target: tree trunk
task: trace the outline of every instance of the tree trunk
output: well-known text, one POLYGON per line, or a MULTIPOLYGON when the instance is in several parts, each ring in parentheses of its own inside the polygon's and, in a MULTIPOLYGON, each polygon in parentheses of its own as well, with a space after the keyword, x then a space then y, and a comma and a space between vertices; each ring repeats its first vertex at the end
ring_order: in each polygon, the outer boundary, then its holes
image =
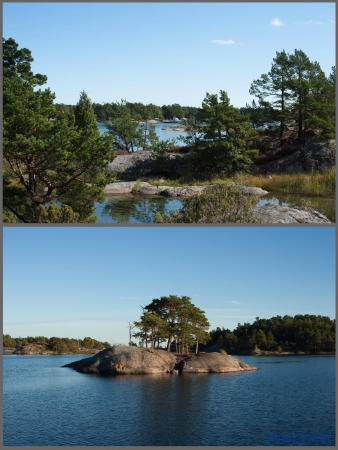
POLYGON ((299 112, 298 123, 298 143, 301 144, 303 143, 303 129, 302 131, 303 125, 302 116, 302 112, 299 112))
POLYGON ((167 348, 167 352, 170 352, 171 342, 171 336, 169 336, 167 348))
POLYGON ((281 100, 281 115, 280 132, 280 138, 283 138, 284 130, 284 126, 285 102, 284 98, 285 94, 284 93, 284 89, 282 89, 281 100))

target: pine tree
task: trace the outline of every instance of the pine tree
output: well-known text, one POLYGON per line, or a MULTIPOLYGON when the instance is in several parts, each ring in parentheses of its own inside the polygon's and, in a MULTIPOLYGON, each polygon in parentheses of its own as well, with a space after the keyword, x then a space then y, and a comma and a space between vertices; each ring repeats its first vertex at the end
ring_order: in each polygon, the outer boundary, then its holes
POLYGON ((55 96, 49 89, 34 89, 46 82, 47 77, 39 74, 33 74, 30 69, 30 64, 33 60, 28 49, 18 49, 18 44, 12 39, 4 40, 3 125, 4 187, 4 209, 6 220, 15 217, 18 222, 43 222, 48 210, 48 204, 56 200, 64 206, 68 206, 67 214, 53 214, 45 220, 61 220, 85 222, 93 222, 94 200, 104 201, 103 188, 114 179, 114 173, 105 174, 106 164, 114 158, 111 149, 113 140, 107 135, 101 136, 97 127, 93 120, 93 114, 86 95, 82 93, 77 109, 77 126, 75 116, 61 111, 57 112, 53 103, 55 96))
POLYGON ((305 145, 311 130, 313 136, 312 140, 334 138, 335 128, 335 67, 327 79, 318 62, 311 62, 308 56, 303 51, 295 49, 294 54, 286 54, 284 50, 280 53, 277 52, 276 56, 273 60, 271 71, 252 83, 249 92, 258 97, 261 105, 272 107, 272 119, 280 121, 280 137, 283 137, 286 121, 293 121, 297 126, 297 141, 299 145, 305 145))
POLYGON ((202 105, 198 112, 196 129, 191 136, 186 139, 186 143, 194 148, 196 155, 200 170, 207 174, 211 177, 216 174, 221 174, 230 176, 242 171, 247 171, 252 161, 246 152, 247 148, 247 141, 252 138, 257 134, 253 129, 249 120, 249 116, 241 114, 240 110, 234 107, 230 104, 230 100, 226 92, 221 90, 220 95, 207 93, 202 105))
POLYGON ((140 321, 134 322, 134 325, 141 330, 133 335, 140 338, 147 343, 150 342, 153 349, 160 341, 167 340, 167 350, 169 353, 173 341, 175 341, 177 351, 188 353, 191 346, 196 345, 196 353, 198 348, 198 343, 205 343, 211 338, 206 331, 210 325, 203 311, 191 303, 191 299, 185 296, 179 297, 175 295, 169 295, 171 296, 155 299, 148 305, 143 308, 145 312, 143 314, 140 321))
POLYGON ((134 152, 136 147, 142 147, 143 135, 142 129, 139 128, 138 121, 132 117, 131 113, 126 101, 122 99, 120 103, 115 103, 115 108, 116 110, 112 122, 105 123, 109 133, 113 137, 116 149, 125 149, 130 153, 134 152))
POLYGON ((290 78, 290 70, 291 70, 288 56, 284 50, 281 52, 276 52, 276 56, 273 60, 271 71, 267 74, 262 74, 260 79, 254 80, 250 88, 249 93, 258 97, 261 105, 270 106, 273 113, 270 119, 280 121, 280 130, 279 134, 282 138, 285 130, 285 121, 288 115, 288 108, 290 100, 290 94, 288 90, 288 81, 290 78), (272 101, 268 102, 264 101, 268 97, 272 97, 272 101))
POLYGON ((86 92, 82 91, 80 94, 80 98, 75 108, 75 125, 83 130, 91 129, 92 130, 97 130, 99 134, 99 132, 93 106, 86 92))

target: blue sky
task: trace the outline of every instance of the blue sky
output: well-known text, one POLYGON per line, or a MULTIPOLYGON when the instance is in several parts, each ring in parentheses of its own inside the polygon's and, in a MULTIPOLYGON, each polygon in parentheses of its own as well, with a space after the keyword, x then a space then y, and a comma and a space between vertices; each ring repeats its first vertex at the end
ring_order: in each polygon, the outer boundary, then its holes
POLYGON ((335 3, 300 3, 296 2, 280 3, 69 3, 26 3, 6 2, 3 7, 3 32, 5 38, 13 37, 21 47, 29 48, 35 60, 32 66, 33 71, 48 75, 48 85, 56 95, 56 103, 76 104, 83 88, 92 100, 99 103, 119 101, 123 98, 131 102, 153 103, 158 105, 178 103, 184 106, 200 106, 207 92, 218 93, 221 89, 227 91, 233 106, 240 107, 255 98, 248 93, 251 82, 270 70, 273 58, 283 49, 288 53, 293 53, 295 49, 302 49, 312 61, 318 61, 327 76, 335 62, 335 3))
POLYGON ((218 326, 233 330, 238 323, 253 322, 255 317, 268 318, 278 315, 312 314, 335 317, 335 227, 192 227, 4 227, 4 333, 16 337, 35 336, 83 338, 87 336, 112 343, 128 343, 128 321, 140 320, 141 307, 149 304, 152 299, 170 295, 189 296, 194 304, 205 311, 213 330, 218 326))

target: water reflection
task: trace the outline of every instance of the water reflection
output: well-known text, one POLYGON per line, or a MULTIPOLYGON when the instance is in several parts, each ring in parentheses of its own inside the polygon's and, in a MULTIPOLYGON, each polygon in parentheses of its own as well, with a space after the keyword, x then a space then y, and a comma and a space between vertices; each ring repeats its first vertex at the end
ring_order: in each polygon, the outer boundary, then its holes
POLYGON ((197 377, 191 376, 167 375, 166 378, 146 380, 148 385, 146 389, 140 390, 139 403, 141 409, 152 423, 157 423, 157 418, 162 416, 162 421, 163 427, 153 427, 150 429, 145 427, 139 430, 141 442, 151 445, 165 445, 171 441, 171 445, 178 445, 183 442, 188 442, 193 434, 195 440, 201 442, 201 427, 196 424, 203 424, 204 413, 208 400, 206 393, 206 388, 207 378, 195 380, 197 377), (174 429, 174 436, 170 439, 172 434, 174 429))
MULTIPOLYGON (((153 223, 154 212, 163 213, 181 208, 182 202, 176 198, 168 198, 159 196, 154 197, 135 195, 125 195, 107 196, 103 204, 96 204, 96 214, 98 218, 98 223, 153 223)), ((291 205, 304 206, 308 206, 320 212, 329 218, 330 221, 335 222, 335 198, 311 197, 307 197, 293 194, 271 193, 259 199, 258 205, 263 205, 272 203, 278 206, 287 206, 291 205)))
POLYGON ((96 203, 96 214, 98 217, 98 222, 105 223, 149 223, 153 222, 153 217, 155 212, 162 213, 162 214, 171 210, 179 209, 183 204, 177 199, 171 199, 163 197, 150 197, 131 195, 122 195, 120 196, 107 196, 105 202, 101 205, 96 203))
MULTIPOLYGON (((128 437, 125 442, 133 442, 133 445, 169 445, 175 446, 182 445, 219 445, 225 442, 221 436, 211 436, 204 426, 209 419, 213 425, 219 421, 218 416, 224 406, 220 399, 220 388, 232 391, 231 386, 235 380, 230 380, 241 377, 237 374, 187 374, 181 375, 156 374, 138 377, 135 383, 132 377, 123 377, 119 380, 110 380, 111 385, 117 382, 120 390, 124 391, 126 385, 130 393, 130 383, 134 384, 132 388, 133 396, 129 408, 136 404, 137 410, 129 412, 138 416, 138 420, 134 421, 128 432, 128 437)), ((129 395, 126 391, 126 401, 129 395)), ((121 445, 121 442, 117 441, 117 445, 121 445)))

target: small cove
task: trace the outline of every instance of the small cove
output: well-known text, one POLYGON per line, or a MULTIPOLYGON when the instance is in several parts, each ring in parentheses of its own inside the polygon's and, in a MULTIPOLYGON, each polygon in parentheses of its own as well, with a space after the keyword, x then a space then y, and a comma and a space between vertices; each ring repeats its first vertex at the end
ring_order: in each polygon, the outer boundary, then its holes
MULTIPOLYGON (((145 196, 139 195, 126 194, 122 195, 114 195, 106 196, 105 200, 102 204, 96 203, 96 209, 97 223, 152 223, 154 212, 165 213, 181 208, 182 204, 178 198, 171 198, 160 196, 145 196)), ((259 199, 258 205, 264 205, 271 203, 280 206, 287 206, 294 205, 298 206, 307 205, 327 216, 333 222, 335 222, 335 199, 326 197, 317 197, 301 196, 297 194, 270 193, 259 199)))

